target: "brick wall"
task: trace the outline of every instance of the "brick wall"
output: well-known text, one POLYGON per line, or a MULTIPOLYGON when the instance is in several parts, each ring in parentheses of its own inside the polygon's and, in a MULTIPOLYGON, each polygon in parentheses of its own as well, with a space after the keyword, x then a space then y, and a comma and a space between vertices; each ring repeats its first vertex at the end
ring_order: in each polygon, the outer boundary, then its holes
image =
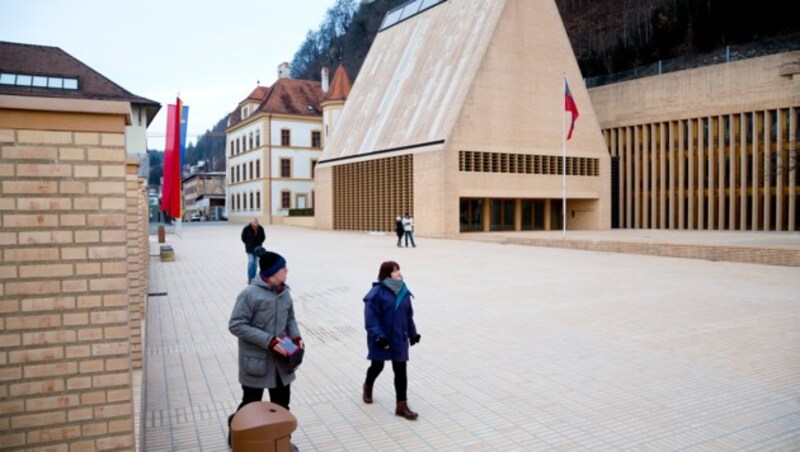
POLYGON ((139 159, 129 159, 127 163, 126 190, 127 200, 127 239, 128 252, 127 256, 128 270, 128 289, 130 320, 130 334, 132 369, 142 369, 142 348, 143 344, 142 329, 142 321, 147 292, 147 270, 146 265, 148 260, 147 231, 148 226, 147 197, 146 192, 142 178, 135 176, 139 166, 139 159))
POLYGON ((0 129, 0 308, 0 447, 79 451, 134 448, 131 372, 131 314, 129 310, 129 236, 125 140, 121 125, 119 133, 8 129, 0 129))

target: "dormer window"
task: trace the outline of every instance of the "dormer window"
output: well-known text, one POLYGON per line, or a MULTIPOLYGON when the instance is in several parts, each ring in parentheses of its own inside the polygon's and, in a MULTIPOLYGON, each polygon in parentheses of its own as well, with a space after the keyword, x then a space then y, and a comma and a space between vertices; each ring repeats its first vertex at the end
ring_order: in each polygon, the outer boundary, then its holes
POLYGON ((242 119, 246 119, 249 115, 249 106, 245 105, 247 106, 242 107, 241 112, 242 119))

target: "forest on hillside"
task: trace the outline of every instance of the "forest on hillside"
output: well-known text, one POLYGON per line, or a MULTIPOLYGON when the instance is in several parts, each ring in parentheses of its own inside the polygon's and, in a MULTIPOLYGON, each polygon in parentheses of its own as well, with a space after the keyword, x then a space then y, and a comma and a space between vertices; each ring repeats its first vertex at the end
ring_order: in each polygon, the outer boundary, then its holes
MULTIPOLYGON (((750 46, 764 52, 800 48, 800 1, 765 0, 758 2, 747 0, 555 0, 584 78, 604 77, 665 60, 682 59, 686 60, 729 46, 750 46)), ((341 63, 354 83, 385 14, 408 0, 331 0, 333 3, 317 29, 310 29, 291 62, 291 74, 293 78, 319 81, 322 65, 328 65, 332 74, 341 63)), ((215 126, 186 149, 186 164, 193 165, 206 161, 203 171, 225 171, 225 132, 226 118, 222 118, 215 126)), ((157 185, 160 175, 160 156, 149 150, 151 166, 150 185, 157 185)), ((746 56, 755 56, 754 50, 746 56)))

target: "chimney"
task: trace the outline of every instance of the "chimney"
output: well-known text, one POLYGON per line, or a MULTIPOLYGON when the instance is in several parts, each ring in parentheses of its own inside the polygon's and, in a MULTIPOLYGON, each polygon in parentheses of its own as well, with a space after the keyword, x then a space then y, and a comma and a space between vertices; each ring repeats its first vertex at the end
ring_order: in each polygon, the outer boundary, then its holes
POLYGON ((290 71, 290 67, 288 62, 282 62, 278 67, 278 77, 279 79, 284 78, 290 78, 289 71, 290 71))
POLYGON ((329 89, 329 69, 327 65, 323 65, 321 71, 321 88, 323 92, 323 93, 327 93, 329 89))

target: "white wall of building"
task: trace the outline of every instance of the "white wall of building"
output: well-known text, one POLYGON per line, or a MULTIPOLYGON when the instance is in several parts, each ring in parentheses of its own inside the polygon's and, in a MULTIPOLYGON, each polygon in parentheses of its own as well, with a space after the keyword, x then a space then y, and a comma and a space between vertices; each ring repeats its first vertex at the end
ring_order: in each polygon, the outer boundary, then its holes
POLYGON ((131 125, 126 127, 125 135, 127 155, 131 157, 147 153, 147 117, 145 109, 142 105, 135 104, 131 104, 131 125))
POLYGON ((304 122, 285 120, 277 120, 273 119, 271 127, 271 143, 275 146, 281 146, 281 132, 284 128, 290 130, 290 147, 304 147, 309 148, 312 144, 311 131, 318 131, 322 134, 322 126, 319 120, 312 122, 302 121, 304 122))

